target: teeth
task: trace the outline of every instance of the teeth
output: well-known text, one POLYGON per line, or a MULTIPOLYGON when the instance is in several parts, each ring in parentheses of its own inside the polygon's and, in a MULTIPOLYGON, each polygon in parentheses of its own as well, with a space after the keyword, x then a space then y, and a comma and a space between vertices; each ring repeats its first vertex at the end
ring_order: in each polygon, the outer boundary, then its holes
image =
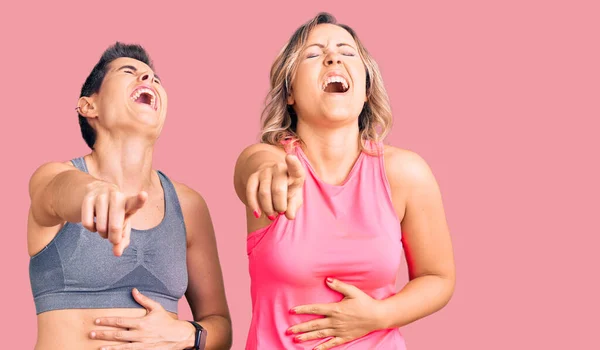
POLYGON ((132 100, 135 101, 139 98, 141 94, 146 93, 150 95, 151 96, 151 100, 150 103, 153 108, 156 108, 155 101, 156 103, 156 98, 155 94, 151 89, 145 88, 141 88, 137 90, 136 90, 134 94, 131 97, 132 100))
POLYGON ((349 86, 349 85, 345 78, 341 76, 331 76, 323 83, 322 88, 324 91, 330 83, 342 83, 344 90, 347 90, 349 86))

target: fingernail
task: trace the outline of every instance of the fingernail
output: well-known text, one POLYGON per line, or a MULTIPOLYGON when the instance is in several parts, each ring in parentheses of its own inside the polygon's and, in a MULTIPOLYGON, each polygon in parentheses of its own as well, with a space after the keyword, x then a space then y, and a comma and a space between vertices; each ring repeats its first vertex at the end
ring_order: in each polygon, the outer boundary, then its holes
POLYGON ((253 213, 256 218, 258 219, 260 216, 260 214, 256 209, 253 213))
POLYGON ((328 279, 326 279, 328 283, 333 283, 333 278, 329 277, 326 278, 328 279))
POLYGON ((286 213, 284 212, 279 212, 280 215, 284 215, 286 213))
POLYGON ((275 220, 276 216, 274 215, 269 215, 268 217, 271 221, 275 220))
POLYGON ((96 319, 95 322, 96 325, 99 325, 100 323, 100 319, 96 319))
POLYGON ((289 335, 293 334, 293 331, 291 329, 287 329, 285 333, 287 334, 285 335, 289 335))
POLYGON ((91 332, 90 335, 91 338, 95 338, 96 334, 95 332, 91 332))
POLYGON ((295 338, 294 336, 294 342, 298 342, 297 343, 301 342, 301 338, 300 336, 296 336, 295 338))
POLYGON ((137 291, 137 288, 134 288, 133 291, 134 294, 138 295, 140 293, 138 289, 137 291))
POLYGON ((291 314, 296 314, 296 313, 295 309, 290 309, 289 312, 291 314))

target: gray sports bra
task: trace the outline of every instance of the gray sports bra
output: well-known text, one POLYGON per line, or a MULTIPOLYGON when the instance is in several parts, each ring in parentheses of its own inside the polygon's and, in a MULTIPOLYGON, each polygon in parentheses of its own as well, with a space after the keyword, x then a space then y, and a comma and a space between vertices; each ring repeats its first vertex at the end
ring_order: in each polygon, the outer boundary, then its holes
MULTIPOLYGON (((30 259, 30 280, 37 314, 47 311, 59 309, 120 308, 140 308, 131 295, 132 288, 136 287, 144 294, 158 302, 168 311, 176 313, 178 300, 184 295, 188 281, 186 259, 186 231, 180 204, 173 184, 162 172, 158 172, 164 194, 164 218, 160 224, 149 230, 131 230, 130 244, 120 257, 113 256, 112 245, 107 239, 101 238, 98 233, 88 231, 79 223, 66 223, 56 236, 45 248, 30 259)), ((71 160, 75 167, 84 172, 88 172, 84 158, 71 160)))

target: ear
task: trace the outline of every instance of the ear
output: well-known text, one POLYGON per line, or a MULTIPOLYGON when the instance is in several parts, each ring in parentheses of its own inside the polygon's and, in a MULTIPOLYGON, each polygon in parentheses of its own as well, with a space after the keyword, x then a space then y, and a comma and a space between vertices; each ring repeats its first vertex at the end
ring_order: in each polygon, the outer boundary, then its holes
POLYGON ((293 98, 293 93, 290 91, 287 97, 287 104, 291 106, 292 105, 294 105, 295 101, 294 96, 293 98))
POLYGON ((92 97, 84 97, 80 97, 78 101, 77 108, 80 115, 87 118, 97 118, 98 114, 97 109, 95 105, 95 99, 92 97))

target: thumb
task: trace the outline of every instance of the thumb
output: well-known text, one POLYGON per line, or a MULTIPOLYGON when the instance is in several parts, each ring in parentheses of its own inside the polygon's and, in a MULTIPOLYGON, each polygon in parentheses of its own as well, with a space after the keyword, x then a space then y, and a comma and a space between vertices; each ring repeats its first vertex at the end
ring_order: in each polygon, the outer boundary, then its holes
POLYGON ((144 307, 146 309, 150 312, 162 308, 161 304, 144 295, 136 288, 135 287, 132 291, 133 296, 137 303, 144 307))
POLYGON ((341 281, 329 277, 326 279, 326 283, 329 288, 342 294, 346 297, 350 298, 354 298, 358 296, 363 292, 355 286, 341 282, 341 281))
POLYGON ((287 155, 285 159, 287 167, 288 176, 291 184, 296 184, 300 185, 303 183, 305 176, 305 170, 297 156, 293 155, 287 155))
POLYGON ((148 198, 148 193, 145 191, 141 191, 135 196, 133 196, 129 197, 126 201, 125 207, 125 211, 126 217, 133 215, 136 212, 144 206, 148 198))

